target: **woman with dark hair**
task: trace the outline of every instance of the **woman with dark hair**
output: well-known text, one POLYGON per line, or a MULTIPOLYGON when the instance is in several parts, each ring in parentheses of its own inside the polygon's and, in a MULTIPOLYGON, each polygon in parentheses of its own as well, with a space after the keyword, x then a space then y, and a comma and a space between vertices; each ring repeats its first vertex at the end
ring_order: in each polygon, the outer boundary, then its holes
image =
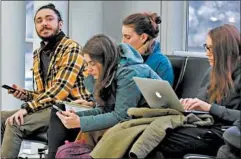
POLYGON ((128 119, 127 110, 132 107, 141 107, 146 105, 146 103, 135 83, 132 77, 138 77, 160 79, 160 78, 148 65, 144 64, 142 58, 138 52, 127 44, 121 44, 117 47, 110 38, 104 35, 96 35, 89 40, 83 48, 83 54, 89 76, 86 79, 85 84, 87 88, 94 96, 97 106, 91 110, 80 112, 63 111, 62 113, 57 112, 56 116, 56 109, 52 109, 48 137, 49 153, 48 158, 54 158, 58 147, 64 144, 64 140, 74 140, 81 128, 82 132, 98 131, 101 133, 105 131, 100 131, 111 127, 120 122, 128 119))
POLYGON ((166 56, 161 53, 160 47, 160 43, 154 39, 158 36, 159 30, 158 24, 162 23, 161 22, 161 18, 155 13, 136 13, 130 15, 123 20, 122 31, 122 42, 130 44, 133 47, 140 53, 143 58, 145 63, 151 67, 163 80, 167 80, 171 85, 173 85, 174 79, 174 75, 172 66, 170 61, 166 56))
POLYGON ((210 63, 210 67, 204 76, 198 96, 193 99, 189 98, 180 100, 186 110, 195 110, 206 111, 214 117, 214 124, 212 127, 182 128, 178 128, 172 131, 168 132, 164 140, 159 145, 158 149, 160 149, 164 156, 168 158, 180 158, 187 153, 192 153, 205 154, 215 156, 219 147, 223 144, 222 133, 223 135, 222 126, 230 126, 238 119, 240 119, 241 99, 241 55, 240 50, 241 46, 240 39, 240 33, 237 28, 229 24, 225 24, 209 31, 206 42, 204 45, 208 59, 210 63))

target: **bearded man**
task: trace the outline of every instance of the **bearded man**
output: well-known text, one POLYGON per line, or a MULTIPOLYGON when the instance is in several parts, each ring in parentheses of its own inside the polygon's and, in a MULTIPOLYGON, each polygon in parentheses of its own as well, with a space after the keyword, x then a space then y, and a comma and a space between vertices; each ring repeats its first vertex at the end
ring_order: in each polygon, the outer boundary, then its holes
POLYGON ((12 158, 17 157, 20 150, 22 140, 38 133, 39 132, 46 132, 48 128, 51 111, 51 105, 56 103, 56 101, 72 101, 81 99, 84 101, 89 101, 91 96, 83 84, 84 74, 83 75, 84 65, 83 58, 80 53, 81 50, 79 44, 66 36, 62 30, 63 22, 60 13, 52 3, 41 7, 37 10, 34 18, 35 28, 38 35, 42 40, 40 44, 40 48, 36 49, 33 54, 33 73, 36 86, 36 90, 31 91, 24 89, 16 85, 12 86, 17 89, 12 93, 9 89, 9 94, 11 94, 18 99, 24 101, 20 109, 12 111, 1 111, 1 133, 2 137, 1 146, 1 157, 12 158))

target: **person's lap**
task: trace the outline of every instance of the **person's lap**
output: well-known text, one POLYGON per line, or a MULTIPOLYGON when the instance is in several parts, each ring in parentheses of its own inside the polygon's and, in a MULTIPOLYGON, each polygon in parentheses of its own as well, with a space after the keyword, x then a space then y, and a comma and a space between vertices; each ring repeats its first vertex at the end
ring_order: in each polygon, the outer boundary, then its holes
POLYGON ((1 152, 2 150, 2 156, 11 157, 15 157, 17 156, 21 145, 21 141, 25 138, 28 138, 29 136, 34 137, 34 133, 46 132, 48 128, 49 121, 50 115, 50 108, 39 111, 35 112, 35 113, 24 116, 24 123, 25 124, 18 126, 15 121, 12 126, 8 123, 5 126, 5 122, 7 118, 7 117, 11 116, 9 112, 3 111, 5 112, 0 112, 3 114, 1 124, 2 122, 2 129, 6 128, 5 129, 2 135, 2 147, 1 152), (9 149, 11 150, 13 151, 9 151, 9 149))
MULTIPOLYGON (((56 114, 57 110, 53 108, 51 111, 50 124, 49 123, 48 136, 48 158, 54 158, 56 153, 58 149, 58 147, 62 146, 65 142, 67 140, 71 142, 72 142, 79 139, 78 136, 79 138, 78 134, 80 133, 80 129, 79 128, 73 129, 69 129, 65 128, 65 127, 57 116, 56 114)), ((88 144, 94 147, 103 135, 106 130, 99 130, 101 131, 96 131, 88 132, 84 133, 86 144, 88 144)), ((59 108, 63 110, 65 110, 65 106, 63 105, 58 105, 59 108)))
POLYGON ((17 110, 5 111, 1 111, 1 121, 5 120, 19 110, 18 108, 17 110))
MULTIPOLYGON (((81 129, 68 129, 64 127, 64 126, 56 114, 57 110, 53 108, 52 107, 50 118, 48 133, 48 158, 54 158, 57 151, 58 147, 64 144, 65 140, 72 141, 74 141, 80 130, 81 129)), ((63 104, 59 104, 58 107, 63 110, 65 110, 65 106, 63 104)))
POLYGON ((1 144, 2 144, 4 132, 5 130, 5 123, 7 119, 8 118, 18 111, 18 108, 17 110, 7 111, 1 111, 1 144))
POLYGON ((181 127, 173 130, 167 130, 166 136, 156 149, 156 151, 158 151, 162 152, 165 157, 170 158, 181 158, 186 154, 190 153, 201 154, 216 156, 217 151, 219 147, 223 144, 223 140, 217 136, 218 135, 212 133, 208 128, 185 128, 181 127))

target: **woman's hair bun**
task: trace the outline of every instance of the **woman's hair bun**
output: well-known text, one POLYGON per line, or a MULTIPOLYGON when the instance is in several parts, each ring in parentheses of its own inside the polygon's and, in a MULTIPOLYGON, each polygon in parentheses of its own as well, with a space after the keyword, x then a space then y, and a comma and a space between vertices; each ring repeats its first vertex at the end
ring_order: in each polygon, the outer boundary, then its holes
POLYGON ((51 7, 51 8, 55 9, 55 5, 51 3, 50 2, 47 6, 51 7))
POLYGON ((158 15, 155 19, 156 24, 160 24, 161 22, 161 17, 159 16, 158 15))
POLYGON ((150 16, 156 24, 160 24, 161 22, 161 17, 156 14, 158 13, 152 13, 150 16))

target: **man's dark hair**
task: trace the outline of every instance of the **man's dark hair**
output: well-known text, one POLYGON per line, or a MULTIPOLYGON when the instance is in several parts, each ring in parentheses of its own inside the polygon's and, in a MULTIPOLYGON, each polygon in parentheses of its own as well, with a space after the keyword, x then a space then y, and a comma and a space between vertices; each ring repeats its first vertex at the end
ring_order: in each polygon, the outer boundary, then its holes
POLYGON ((35 14, 34 19, 35 19, 38 12, 43 9, 50 9, 54 11, 58 18, 58 21, 63 21, 60 13, 55 7, 55 5, 51 3, 48 4, 43 6, 38 9, 35 14))

